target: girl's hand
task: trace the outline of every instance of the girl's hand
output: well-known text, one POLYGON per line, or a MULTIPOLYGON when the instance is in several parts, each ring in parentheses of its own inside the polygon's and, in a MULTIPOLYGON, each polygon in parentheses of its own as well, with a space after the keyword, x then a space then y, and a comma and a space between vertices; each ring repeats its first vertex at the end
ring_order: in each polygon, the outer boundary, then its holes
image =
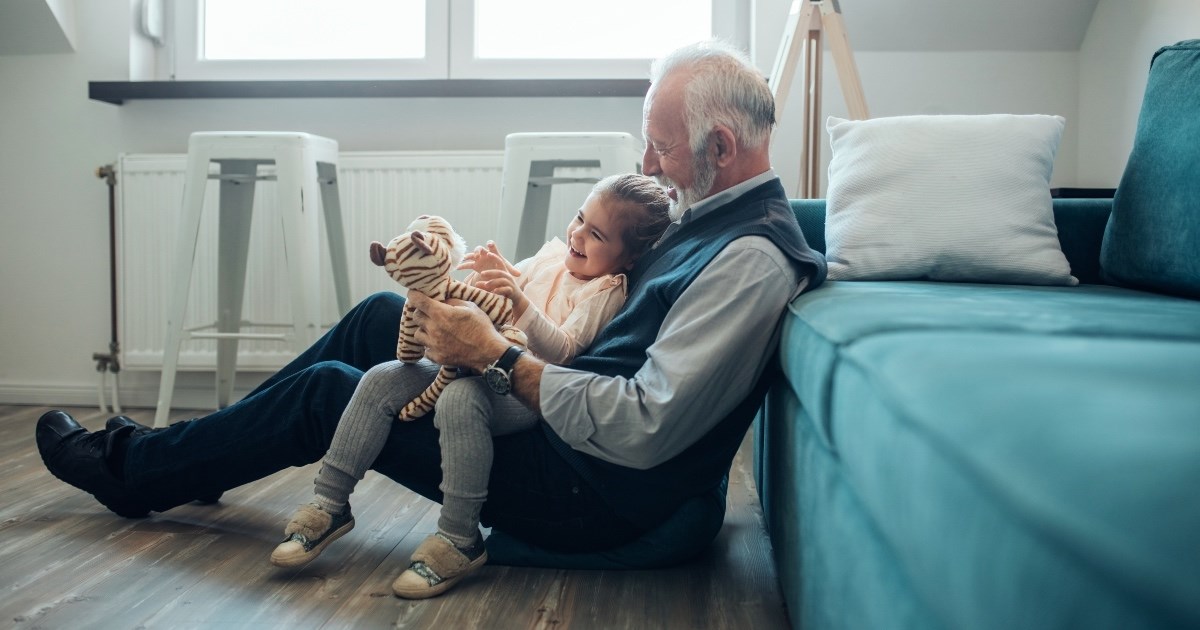
POLYGON ((519 319, 527 307, 529 302, 513 277, 507 270, 499 269, 489 269, 478 273, 475 286, 481 289, 489 291, 510 299, 513 303, 513 321, 519 319))
POLYGON ((522 275, 499 251, 493 240, 488 242, 485 247, 477 247, 472 251, 465 254, 462 262, 456 269, 463 270, 468 270, 478 273, 490 270, 502 270, 515 277, 522 275))

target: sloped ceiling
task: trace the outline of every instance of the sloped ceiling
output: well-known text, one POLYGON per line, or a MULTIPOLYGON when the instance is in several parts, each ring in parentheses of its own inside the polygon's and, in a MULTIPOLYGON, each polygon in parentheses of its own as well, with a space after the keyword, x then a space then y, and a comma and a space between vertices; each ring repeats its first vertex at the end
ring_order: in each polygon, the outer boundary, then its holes
POLYGON ((1098 0, 838 0, 851 44, 856 51, 910 51, 919 52, 970 51, 1078 51, 1082 43, 1098 0))
POLYGON ((74 51, 75 26, 74 13, 74 0, 0 0, 0 55, 20 55, 58 53, 70 53, 74 51))

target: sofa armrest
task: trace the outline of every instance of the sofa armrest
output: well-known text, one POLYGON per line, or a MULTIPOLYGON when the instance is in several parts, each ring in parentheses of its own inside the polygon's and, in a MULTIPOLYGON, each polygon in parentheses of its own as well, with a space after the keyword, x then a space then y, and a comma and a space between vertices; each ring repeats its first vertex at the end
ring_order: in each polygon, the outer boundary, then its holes
MULTIPOLYGON (((1105 284, 1100 275, 1099 255, 1104 233, 1112 207, 1112 199, 1086 198, 1055 198, 1053 202, 1053 210, 1061 248, 1069 263, 1073 274, 1081 283, 1094 284, 1105 284)), ((826 207, 824 199, 792 199, 791 205, 809 246, 824 254, 826 249, 825 234, 825 217, 826 207)))

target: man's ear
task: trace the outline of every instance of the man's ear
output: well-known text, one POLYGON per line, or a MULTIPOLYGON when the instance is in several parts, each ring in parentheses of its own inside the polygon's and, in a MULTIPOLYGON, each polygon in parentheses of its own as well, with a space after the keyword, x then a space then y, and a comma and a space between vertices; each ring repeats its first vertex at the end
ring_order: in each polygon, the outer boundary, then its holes
POLYGON ((718 167, 723 167, 727 166, 735 160, 738 151, 736 138, 732 131, 727 127, 723 125, 717 125, 713 130, 711 136, 715 153, 715 160, 718 167))

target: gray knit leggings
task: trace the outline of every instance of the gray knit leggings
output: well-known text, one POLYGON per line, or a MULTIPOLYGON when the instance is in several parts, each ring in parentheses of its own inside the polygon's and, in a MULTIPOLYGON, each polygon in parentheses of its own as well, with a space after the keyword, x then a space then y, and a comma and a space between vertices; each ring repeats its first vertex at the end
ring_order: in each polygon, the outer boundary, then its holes
MULTIPOLYGON (((437 401, 433 420, 440 433, 443 505, 438 522, 438 530, 458 546, 465 548, 477 540, 480 512, 486 497, 493 455, 492 436, 517 432, 534 426, 539 416, 513 397, 496 395, 479 377, 465 377, 452 381, 437 401)), ((427 387, 437 373, 438 366, 424 359, 415 365, 393 361, 377 365, 364 374, 342 416, 315 482, 316 502, 326 511, 337 514, 345 507, 355 486, 378 456, 400 409, 427 387)), ((414 422, 428 422, 429 418, 419 418, 414 422)))

